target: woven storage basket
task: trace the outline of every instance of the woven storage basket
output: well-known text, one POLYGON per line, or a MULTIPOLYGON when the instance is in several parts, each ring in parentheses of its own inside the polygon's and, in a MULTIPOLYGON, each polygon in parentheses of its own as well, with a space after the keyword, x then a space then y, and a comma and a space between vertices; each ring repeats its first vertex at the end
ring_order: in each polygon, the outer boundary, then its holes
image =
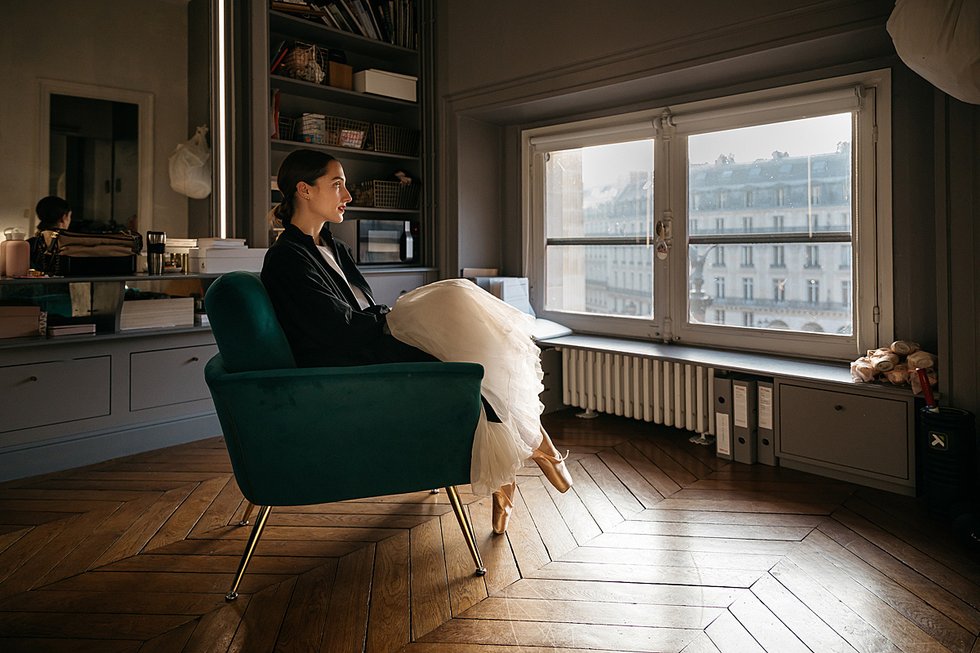
POLYGON ((418 156, 419 146, 419 132, 415 129, 375 123, 371 127, 371 141, 375 152, 413 156, 418 156))
POLYGON ((278 123, 278 138, 281 140, 294 140, 294 129, 295 119, 283 116, 280 115, 278 123))
POLYGON ((368 180, 355 185, 355 204, 358 206, 391 209, 408 209, 413 210, 418 208, 421 185, 417 184, 406 185, 396 181, 368 180))
POLYGON ((323 83, 326 75, 324 71, 324 54, 322 49, 315 45, 297 42, 291 51, 286 56, 282 64, 283 75, 317 84, 323 83))
POLYGON ((370 123, 352 119, 328 116, 325 118, 326 134, 325 144, 335 146, 346 147, 354 149, 362 149, 366 143, 366 139, 370 123))

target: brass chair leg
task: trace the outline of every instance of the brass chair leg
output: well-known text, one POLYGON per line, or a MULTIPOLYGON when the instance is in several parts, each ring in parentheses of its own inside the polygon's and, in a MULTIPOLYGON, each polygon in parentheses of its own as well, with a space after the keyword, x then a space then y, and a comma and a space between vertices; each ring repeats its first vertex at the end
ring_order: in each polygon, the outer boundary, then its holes
POLYGON ((244 513, 238 525, 241 526, 245 526, 249 524, 249 519, 255 507, 251 502, 248 502, 244 513))
POLYGON ((478 547, 475 534, 468 516, 459 498, 457 490, 455 486, 447 486, 446 491, 451 505, 476 566, 475 575, 482 576, 486 574, 487 570, 484 565, 478 547))
POLYGON ((233 601, 239 596, 237 591, 255 548, 265 526, 271 510, 271 506, 262 506, 259 510, 254 527, 250 535, 237 572, 231 588, 224 598, 228 601, 233 601))

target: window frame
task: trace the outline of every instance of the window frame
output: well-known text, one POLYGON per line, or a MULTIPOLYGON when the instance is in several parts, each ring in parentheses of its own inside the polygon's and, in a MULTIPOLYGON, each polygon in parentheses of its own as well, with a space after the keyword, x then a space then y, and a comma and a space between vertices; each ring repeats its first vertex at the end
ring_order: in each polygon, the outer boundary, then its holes
MULTIPOLYGON (((846 360, 893 338, 892 240, 891 231, 891 79, 889 70, 874 71, 607 117, 522 130, 522 187, 524 272, 530 279, 532 303, 540 316, 565 324, 576 331, 681 342, 730 349, 745 349, 801 356, 846 360), (696 324, 688 320, 687 139, 692 134, 840 113, 839 103, 848 92, 854 93, 860 106, 855 112, 852 146, 852 183, 842 190, 851 203, 852 332, 850 336, 715 324, 710 320, 696 324), (627 141, 634 133, 639 138, 654 138, 654 225, 661 223, 670 249, 665 261, 653 254, 653 319, 544 310, 545 269, 543 151, 627 141)), ((787 188, 775 188, 776 207, 784 205, 787 188)), ((647 246, 653 247, 656 234, 650 233, 647 246)), ((726 205, 727 197, 717 197, 720 206, 726 205)), ((705 283, 714 276, 705 269, 705 283)), ((785 245, 779 241, 772 241, 773 248, 785 245)))

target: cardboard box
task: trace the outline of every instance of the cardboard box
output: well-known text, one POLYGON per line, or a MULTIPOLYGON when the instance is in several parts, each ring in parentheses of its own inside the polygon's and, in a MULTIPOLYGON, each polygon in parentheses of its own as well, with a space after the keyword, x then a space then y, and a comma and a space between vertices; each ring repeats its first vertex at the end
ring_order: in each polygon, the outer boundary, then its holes
POLYGON ((353 70, 350 65, 333 61, 328 61, 328 86, 339 88, 346 90, 352 90, 353 86, 353 70))
POLYGON ((417 98, 417 77, 373 69, 367 69, 353 74, 353 85, 355 91, 379 95, 415 102, 417 98))
POLYGON ((39 336, 42 332, 41 311, 38 306, 5 306, 0 306, 0 338, 13 338, 33 336, 39 336))
POLYGON ((191 273, 222 273, 241 270, 243 271, 260 272, 263 264, 267 248, 226 247, 228 248, 191 249, 189 253, 189 265, 191 273))

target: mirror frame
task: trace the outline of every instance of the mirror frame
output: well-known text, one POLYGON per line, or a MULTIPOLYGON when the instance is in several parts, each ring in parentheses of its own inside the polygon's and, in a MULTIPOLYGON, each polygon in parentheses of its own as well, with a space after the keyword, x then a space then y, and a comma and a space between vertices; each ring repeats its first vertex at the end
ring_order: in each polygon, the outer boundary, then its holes
POLYGON ((50 194, 48 188, 50 173, 50 100, 52 95, 66 95, 86 98, 130 103, 138 106, 139 114, 139 194, 137 230, 144 231, 153 226, 153 179, 154 175, 153 116, 153 93, 41 78, 40 85, 38 174, 38 197, 44 197, 50 194))

